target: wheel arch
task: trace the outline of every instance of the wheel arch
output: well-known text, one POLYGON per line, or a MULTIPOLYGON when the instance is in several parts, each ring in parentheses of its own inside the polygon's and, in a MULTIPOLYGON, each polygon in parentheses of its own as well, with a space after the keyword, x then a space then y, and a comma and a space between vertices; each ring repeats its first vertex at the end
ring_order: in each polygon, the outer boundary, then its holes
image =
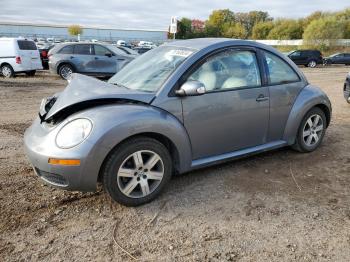
POLYGON ((3 62, 0 64, 0 68, 5 65, 7 65, 11 67, 12 69, 13 70, 14 70, 11 64, 7 62, 3 62))
POLYGON ((179 151, 175 144, 171 139, 164 135, 156 132, 145 132, 141 133, 135 134, 124 139, 114 146, 105 157, 99 169, 97 181, 101 183, 102 179, 103 171, 109 156, 113 153, 114 150, 122 144, 125 143, 130 140, 141 137, 153 138, 165 146, 169 152, 170 155, 173 160, 174 168, 175 173, 178 173, 180 169, 180 156, 179 151))
POLYGON ((308 111, 315 107, 319 108, 325 113, 327 122, 327 127, 329 126, 331 119, 331 112, 332 114, 331 104, 327 96, 322 90, 317 87, 310 85, 308 85, 300 92, 293 105, 286 123, 283 138, 290 146, 294 144, 301 121, 308 111))
POLYGON ((72 67, 75 72, 77 71, 76 68, 73 63, 72 63, 68 61, 61 61, 57 66, 57 74, 59 74, 59 71, 62 66, 67 64, 68 65, 72 66, 72 67))

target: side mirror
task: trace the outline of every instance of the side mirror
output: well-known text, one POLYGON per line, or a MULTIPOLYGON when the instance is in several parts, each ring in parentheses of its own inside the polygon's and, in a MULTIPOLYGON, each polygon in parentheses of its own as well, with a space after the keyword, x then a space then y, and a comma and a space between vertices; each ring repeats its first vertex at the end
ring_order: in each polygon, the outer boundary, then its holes
POLYGON ((105 56, 110 57, 112 57, 112 54, 110 53, 105 53, 105 56))
POLYGON ((195 96, 202 95, 206 93, 206 89, 204 84, 198 81, 188 81, 184 83, 179 90, 176 90, 176 95, 181 96, 195 96))

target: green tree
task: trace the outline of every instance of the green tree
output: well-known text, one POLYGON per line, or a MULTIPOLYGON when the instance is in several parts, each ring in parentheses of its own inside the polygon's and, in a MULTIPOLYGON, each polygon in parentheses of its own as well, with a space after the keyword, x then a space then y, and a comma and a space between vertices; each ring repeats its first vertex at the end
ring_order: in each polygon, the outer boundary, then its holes
POLYGON ((70 25, 68 28, 68 33, 73 36, 77 36, 82 34, 83 32, 83 30, 81 26, 79 25, 70 25))
POLYGON ((214 10, 209 17, 209 18, 206 23, 206 27, 208 27, 210 34, 210 36, 222 36, 225 29, 226 29, 235 23, 235 14, 231 11, 228 9, 223 9, 219 10, 214 10))
POLYGON ((282 19, 275 22, 275 25, 268 35, 268 39, 288 40, 295 39, 301 39, 303 34, 303 27, 301 21, 294 20, 290 19, 282 19))
POLYGON ((191 38, 192 33, 191 26, 192 20, 187 18, 182 18, 182 19, 178 21, 178 31, 176 35, 177 38, 180 39, 186 39, 191 38))
POLYGON ((324 12, 320 11, 316 11, 314 12, 308 16, 302 19, 304 29, 306 29, 307 26, 313 21, 321 18, 325 16, 326 14, 324 12))
POLYGON ((268 21, 272 21, 272 19, 269 15, 268 12, 256 11, 251 11, 247 13, 236 13, 236 21, 240 23, 244 26, 246 33, 246 38, 251 37, 252 37, 252 31, 255 25, 259 23, 268 21))
POLYGON ((325 50, 331 45, 333 44, 335 40, 343 38, 346 27, 347 26, 344 20, 340 20, 333 16, 329 16, 312 21, 305 30, 303 37, 306 44, 312 46, 317 46, 322 49, 325 50))
POLYGON ((265 21, 267 22, 262 22, 255 24, 252 30, 252 34, 251 38, 253 39, 257 39, 262 40, 267 39, 268 36, 270 32, 273 28, 274 27, 274 23, 271 21, 265 21))
POLYGON ((246 31, 243 25, 239 23, 236 23, 230 26, 231 27, 226 28, 224 32, 223 31, 223 36, 228 38, 243 39, 246 37, 246 31))

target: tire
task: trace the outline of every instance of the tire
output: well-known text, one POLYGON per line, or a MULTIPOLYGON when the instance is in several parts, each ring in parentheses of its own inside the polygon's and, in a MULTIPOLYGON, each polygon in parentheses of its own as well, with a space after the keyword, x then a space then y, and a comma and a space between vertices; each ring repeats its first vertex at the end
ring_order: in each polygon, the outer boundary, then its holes
POLYGON ((35 76, 36 72, 36 70, 31 70, 33 71, 29 71, 25 72, 27 76, 35 76))
POLYGON ((106 159, 105 164, 102 170, 102 181, 105 189, 113 200, 125 206, 138 206, 149 202, 156 198, 161 192, 169 181, 171 177, 173 170, 171 157, 166 147, 161 143, 154 139, 146 137, 138 137, 127 141, 115 148, 106 159), (151 164, 149 160, 154 160, 151 164))
POLYGON ((320 108, 316 107, 310 110, 304 117, 299 127, 295 143, 292 147, 296 150, 300 152, 307 153, 311 152, 317 149, 322 142, 326 131, 327 122, 326 117, 323 111, 320 108), (313 124, 310 126, 311 122, 313 124), (317 121, 318 118, 318 123, 317 121))
POLYGON ((64 64, 60 66, 58 70, 58 74, 60 75, 62 79, 67 80, 69 80, 71 76, 74 72, 74 68, 69 64, 64 64))
POLYGON ((314 68, 317 66, 317 62, 314 60, 310 60, 307 65, 307 67, 314 68))
POLYGON ((11 78, 15 76, 14 70, 13 70, 12 66, 8 64, 4 64, 1 68, 1 74, 6 78, 11 78))

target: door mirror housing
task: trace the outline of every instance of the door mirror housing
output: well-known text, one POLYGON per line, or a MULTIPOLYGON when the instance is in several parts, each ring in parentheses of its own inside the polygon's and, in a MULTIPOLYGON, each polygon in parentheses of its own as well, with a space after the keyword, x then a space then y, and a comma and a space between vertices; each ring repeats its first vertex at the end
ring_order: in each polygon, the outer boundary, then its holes
POLYGON ((110 53, 105 53, 105 56, 110 57, 112 57, 112 54, 110 53))
POLYGON ((181 96, 195 96, 202 95, 206 93, 206 89, 204 84, 198 81, 188 81, 184 83, 179 90, 176 90, 176 95, 181 96))

